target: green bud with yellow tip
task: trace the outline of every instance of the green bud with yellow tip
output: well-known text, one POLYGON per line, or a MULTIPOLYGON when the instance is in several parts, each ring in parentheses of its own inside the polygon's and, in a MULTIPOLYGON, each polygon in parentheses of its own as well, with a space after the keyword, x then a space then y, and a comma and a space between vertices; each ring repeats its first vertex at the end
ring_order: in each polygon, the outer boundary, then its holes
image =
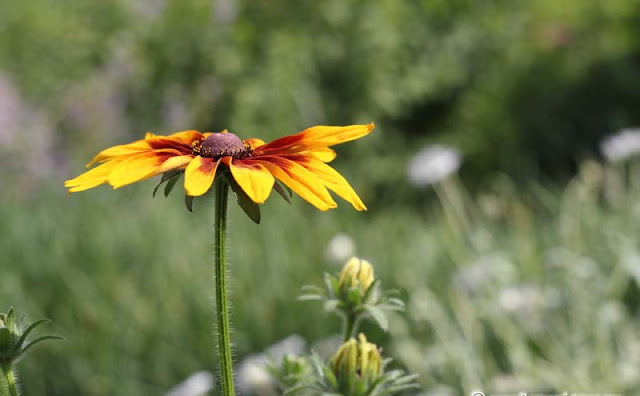
POLYGON ((366 337, 363 333, 359 333, 358 340, 352 338, 341 345, 336 353, 330 361, 330 366, 338 381, 339 387, 354 394, 359 394, 361 390, 368 389, 370 385, 381 375, 383 361, 377 346, 367 341, 366 337))
POLYGON ((338 284, 343 291, 346 291, 353 287, 357 287, 363 297, 375 281, 374 270, 371 264, 367 261, 353 256, 344 266, 338 280, 338 284))

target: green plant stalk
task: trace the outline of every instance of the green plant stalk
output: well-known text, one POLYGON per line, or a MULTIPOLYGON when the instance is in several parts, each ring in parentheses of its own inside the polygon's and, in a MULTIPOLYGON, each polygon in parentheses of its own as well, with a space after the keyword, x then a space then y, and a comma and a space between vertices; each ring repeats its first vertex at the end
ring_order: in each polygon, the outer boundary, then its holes
POLYGON ((350 338, 352 338, 354 332, 356 328, 356 324, 358 319, 358 315, 350 312, 345 314, 345 327, 344 325, 345 331, 343 339, 343 342, 347 342, 350 338))
POLYGON ((0 363, 2 371, 3 376, 5 380, 9 396, 19 396, 18 388, 17 383, 11 364, 6 362, 0 363))
POLYGON ((225 396, 234 396, 233 371, 230 338, 229 321, 229 313, 227 301, 226 278, 225 266, 226 262, 226 225, 228 193, 228 183, 222 178, 216 183, 215 198, 215 256, 214 260, 215 270, 215 282, 218 346, 220 362, 222 393, 225 396))

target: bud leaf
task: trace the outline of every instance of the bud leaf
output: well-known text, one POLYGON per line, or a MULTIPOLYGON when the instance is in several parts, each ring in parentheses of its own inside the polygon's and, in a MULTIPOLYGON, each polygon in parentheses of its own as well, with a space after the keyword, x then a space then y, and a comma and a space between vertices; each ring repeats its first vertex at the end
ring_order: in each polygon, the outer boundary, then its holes
POLYGON ((371 315, 378 324, 383 331, 388 331, 389 324, 386 316, 382 310, 378 307, 373 305, 366 305, 366 309, 371 315))

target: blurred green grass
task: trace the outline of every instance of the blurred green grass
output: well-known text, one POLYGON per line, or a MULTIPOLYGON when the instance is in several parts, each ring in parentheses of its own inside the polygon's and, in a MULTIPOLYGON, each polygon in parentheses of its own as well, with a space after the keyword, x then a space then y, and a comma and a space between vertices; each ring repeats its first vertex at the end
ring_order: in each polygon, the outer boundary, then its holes
MULTIPOLYGON (((230 236, 232 297, 236 356, 257 351, 294 332, 314 341, 337 332, 338 321, 326 318, 317 307, 295 300, 303 284, 320 283, 323 271, 339 271, 338 265, 329 263, 323 250, 332 236, 341 231, 354 237, 358 255, 370 260, 386 287, 399 287, 408 303, 407 314, 393 318, 391 336, 377 335, 389 354, 418 374, 425 390, 447 385, 452 395, 478 388, 500 391, 523 389, 542 391, 603 391, 630 394, 640 383, 640 337, 638 273, 640 226, 639 191, 630 187, 611 196, 599 164, 591 162, 587 169, 595 169, 596 179, 583 171, 562 192, 535 185, 522 189, 503 176, 478 197, 466 194, 455 177, 435 187, 442 192, 442 207, 427 202, 421 210, 395 208, 356 213, 343 201, 337 210, 322 214, 297 198, 291 206, 276 197, 263 206, 263 223, 257 227, 232 204, 230 236), (446 199, 458 193, 463 200, 446 199)), ((196 201, 193 214, 186 211, 179 195, 151 199, 152 181, 111 192, 105 187, 67 197, 59 184, 48 184, 31 200, 4 199, 1 211, 2 286, 0 300, 29 314, 27 319, 49 317, 55 320, 49 329, 67 339, 34 351, 20 366, 26 394, 140 395, 161 393, 194 371, 216 367, 212 338, 212 196, 196 201)), ((622 169, 607 167, 608 177, 620 177, 622 169)))

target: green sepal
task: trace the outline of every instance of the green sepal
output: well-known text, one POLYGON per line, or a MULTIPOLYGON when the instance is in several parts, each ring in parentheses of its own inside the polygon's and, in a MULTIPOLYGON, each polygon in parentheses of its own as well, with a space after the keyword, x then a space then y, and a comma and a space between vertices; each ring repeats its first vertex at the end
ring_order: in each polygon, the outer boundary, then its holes
POLYGON ((14 309, 10 308, 5 321, 5 327, 8 328, 11 334, 14 335, 18 333, 18 329, 16 319, 16 314, 14 309))
POLYGON ((4 328, 0 328, 0 355, 3 355, 10 346, 11 342, 11 334, 8 328, 2 327, 4 328))
POLYGON ((193 200, 194 198, 193 196, 185 195, 185 205, 188 211, 193 212, 192 208, 193 204, 193 200))
POLYGON ((261 216, 260 209, 259 205, 251 200, 251 199, 237 183, 233 178, 228 176, 227 179, 230 186, 236 197, 236 201, 238 204, 252 221, 257 224, 260 224, 261 216))
POLYGON ((27 327, 27 328, 22 334, 15 348, 18 350, 20 350, 27 337, 30 333, 32 331, 39 325, 44 323, 48 323, 52 321, 49 319, 42 319, 33 323, 27 327))
POLYGON ((180 177, 179 178, 179 175, 170 179, 169 179, 165 186, 164 191, 164 195, 166 198, 170 194, 180 177))
POLYGON ((171 187, 167 187, 170 185, 169 182, 165 188, 164 192, 166 197, 171 190, 175 184, 178 178, 183 172, 182 170, 170 170, 172 171, 164 172, 160 181, 156 186, 153 191, 152 196, 155 197, 158 189, 164 182, 170 181, 171 183, 171 187), (167 192, 167 188, 169 189, 167 192))
POLYGON ((337 300, 326 300, 324 303, 324 311, 327 313, 334 311, 338 306, 340 302, 337 300))
POLYGON ((286 190, 277 180, 274 183, 273 188, 287 203, 291 204, 292 191, 287 186, 286 190))

